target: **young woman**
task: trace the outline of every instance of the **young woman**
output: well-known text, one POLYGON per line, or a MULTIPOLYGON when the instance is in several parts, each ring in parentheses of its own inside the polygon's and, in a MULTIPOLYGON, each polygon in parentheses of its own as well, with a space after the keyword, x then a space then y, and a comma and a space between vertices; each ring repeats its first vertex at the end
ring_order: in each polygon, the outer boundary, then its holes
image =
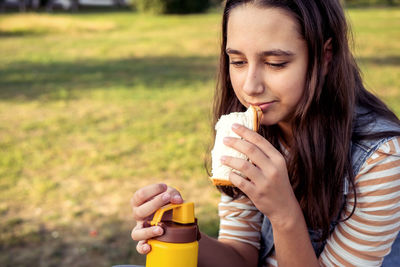
MULTIPOLYGON (((253 164, 237 158, 223 157, 222 162, 246 175, 246 179, 232 172, 230 178, 236 189, 220 187, 222 194, 219 210, 221 221, 218 240, 202 235, 199 253, 199 266, 378 266, 400 266, 400 240, 397 236, 400 229, 400 121, 382 102, 363 87, 359 71, 349 48, 346 20, 338 0, 227 0, 223 15, 219 81, 215 97, 214 122, 222 115, 237 111, 245 111, 249 105, 257 105, 263 110, 262 129, 258 134, 236 124, 233 129, 242 139, 226 138, 225 144, 247 155, 253 164)), ((133 213, 138 225, 132 230, 132 238, 138 241, 138 253, 147 254, 151 249, 146 240, 163 233, 160 227, 143 228, 144 219, 166 203, 179 203, 183 201, 178 192, 164 184, 156 184, 137 190, 132 199, 133 213)))

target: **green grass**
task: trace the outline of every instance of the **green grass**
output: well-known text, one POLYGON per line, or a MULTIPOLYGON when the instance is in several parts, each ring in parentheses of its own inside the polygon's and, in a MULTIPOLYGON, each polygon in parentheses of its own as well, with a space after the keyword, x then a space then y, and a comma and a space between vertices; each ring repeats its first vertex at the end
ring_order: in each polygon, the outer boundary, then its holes
MULTIPOLYGON (((210 111, 217 66, 220 15, 216 13, 188 16, 145 16, 127 12, 101 14, 9 14, 0 16, 0 266, 107 266, 120 263, 143 263, 145 259, 136 253, 134 242, 130 240, 130 230, 134 226, 128 201, 136 189, 161 180, 179 188, 186 200, 195 202, 197 216, 204 232, 216 236, 218 229, 217 203, 219 194, 208 181, 203 162, 210 139, 210 111)), ((364 73, 366 84, 400 114, 400 9, 351 9, 349 13, 355 33, 355 52, 364 73)))

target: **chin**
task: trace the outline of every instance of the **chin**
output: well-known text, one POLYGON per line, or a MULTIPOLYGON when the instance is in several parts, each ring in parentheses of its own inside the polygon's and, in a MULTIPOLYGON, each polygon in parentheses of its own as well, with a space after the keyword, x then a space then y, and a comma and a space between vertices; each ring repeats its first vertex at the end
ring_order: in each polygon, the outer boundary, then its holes
POLYGON ((263 116, 260 124, 265 126, 269 126, 277 124, 282 120, 282 118, 272 113, 274 112, 266 112, 262 114, 264 115, 263 116))

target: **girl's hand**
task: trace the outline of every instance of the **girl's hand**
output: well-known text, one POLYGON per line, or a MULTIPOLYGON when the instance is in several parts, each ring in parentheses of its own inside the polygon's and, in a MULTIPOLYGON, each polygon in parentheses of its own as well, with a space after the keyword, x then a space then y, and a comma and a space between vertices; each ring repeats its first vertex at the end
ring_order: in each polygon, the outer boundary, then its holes
POLYGON ((144 227, 145 222, 151 219, 150 215, 160 208, 169 203, 178 204, 184 203, 180 194, 177 190, 162 183, 147 186, 140 189, 135 192, 131 200, 132 212, 133 210, 133 216, 137 223, 131 233, 132 240, 139 241, 136 248, 140 254, 147 254, 152 249, 148 243, 147 245, 147 240, 157 236, 161 236, 163 233, 163 229, 158 226, 144 227))
POLYGON ((285 160, 281 153, 272 146, 267 140, 257 133, 237 124, 233 124, 232 130, 245 140, 228 137, 224 139, 224 144, 246 155, 252 161, 231 157, 225 156, 220 159, 223 164, 241 172, 247 179, 234 172, 230 172, 230 181, 247 195, 257 208, 259 210, 269 218, 272 224, 276 223, 281 224, 298 212, 300 207, 292 189, 289 179, 285 160))

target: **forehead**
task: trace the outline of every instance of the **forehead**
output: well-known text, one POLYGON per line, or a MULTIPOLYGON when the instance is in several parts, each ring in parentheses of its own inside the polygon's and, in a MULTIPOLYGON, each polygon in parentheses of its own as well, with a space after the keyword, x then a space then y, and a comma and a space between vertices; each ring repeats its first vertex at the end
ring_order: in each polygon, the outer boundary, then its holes
POLYGON ((296 49, 298 45, 303 45, 304 41, 300 33, 300 26, 295 18, 285 10, 278 8, 270 8, 258 7, 252 4, 243 4, 231 10, 228 20, 227 29, 227 47, 238 49, 252 48, 255 49, 281 48, 290 49, 296 49))

